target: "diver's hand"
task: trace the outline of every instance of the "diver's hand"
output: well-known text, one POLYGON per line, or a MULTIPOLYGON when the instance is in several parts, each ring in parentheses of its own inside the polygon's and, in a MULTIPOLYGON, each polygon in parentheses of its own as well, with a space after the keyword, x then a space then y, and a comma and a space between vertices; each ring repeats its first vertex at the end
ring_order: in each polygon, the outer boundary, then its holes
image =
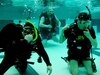
POLYGON ((97 42, 96 37, 94 40, 92 37, 88 29, 87 30, 83 32, 86 37, 90 40, 92 47, 93 45, 96 49, 97 47, 97 42))
POLYGON ((51 66, 47 66, 47 71, 48 75, 51 75, 52 71, 52 67, 51 66))
POLYGON ((84 35, 89 39, 91 36, 89 30, 90 29, 85 29, 87 30, 83 31, 84 35))
POLYGON ((67 23, 62 29, 63 31, 69 28, 70 27, 67 23))
POLYGON ((52 28, 52 25, 48 25, 47 24, 48 28, 52 28))
POLYGON ((26 39, 29 44, 33 39, 33 36, 30 34, 26 34, 28 35, 25 35, 24 39, 26 39))

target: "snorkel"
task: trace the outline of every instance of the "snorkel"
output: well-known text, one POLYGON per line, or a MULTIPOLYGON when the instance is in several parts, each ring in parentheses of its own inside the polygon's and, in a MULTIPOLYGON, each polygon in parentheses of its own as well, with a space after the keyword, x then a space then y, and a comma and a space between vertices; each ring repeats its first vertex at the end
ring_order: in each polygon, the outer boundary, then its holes
POLYGON ((91 16, 92 18, 90 10, 87 5, 86 7, 89 13, 90 19, 91 20, 92 19, 91 16))

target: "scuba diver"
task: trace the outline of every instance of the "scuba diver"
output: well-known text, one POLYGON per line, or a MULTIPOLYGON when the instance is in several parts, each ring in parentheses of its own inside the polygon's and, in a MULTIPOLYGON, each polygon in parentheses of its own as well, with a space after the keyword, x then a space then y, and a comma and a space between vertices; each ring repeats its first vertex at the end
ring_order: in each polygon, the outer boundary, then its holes
POLYGON ((32 50, 33 51, 37 53, 39 55, 38 62, 42 62, 41 58, 43 58, 47 66, 47 70, 49 73, 49 75, 51 74, 52 70, 51 64, 48 56, 47 53, 44 48, 42 44, 40 36, 38 31, 34 25, 34 24, 29 21, 27 21, 24 26, 23 28, 23 32, 22 32, 24 36, 24 40, 25 38, 28 42, 29 43, 30 43, 32 50))
POLYGON ((43 44, 42 46, 41 40, 39 36, 38 31, 36 29, 31 23, 27 22, 24 27, 23 29, 23 33, 22 31, 22 27, 13 23, 8 24, 1 30, 0 35, 0 44, 1 52, 4 52, 4 57, 0 65, 0 75, 3 75, 10 67, 14 65, 17 70, 22 74, 26 71, 27 67, 28 62, 29 63, 34 64, 34 62, 30 62, 26 60, 29 59, 31 55, 32 51, 33 51, 37 52, 40 56, 38 60, 40 63, 41 61, 40 62, 42 56, 47 66, 47 69, 48 75, 50 75, 52 71, 51 62, 50 64, 49 58, 45 50, 44 49, 43 44), (31 39, 33 40, 29 41, 29 36, 27 35, 31 35, 32 33, 32 37, 31 39))
POLYGON ((61 24, 61 23, 55 15, 53 9, 49 8, 46 10, 46 11, 41 13, 39 23, 39 29, 42 39, 43 44, 44 46, 47 45, 47 41, 51 39, 56 42, 59 42, 57 35, 57 32, 59 35, 59 28, 61 24))
POLYGON ((30 46, 26 40, 24 38, 21 31, 20 30, 16 25, 17 24, 11 23, 8 24, 1 30, 0 35, 0 48, 1 46, 3 53, 4 51, 4 57, 2 61, 1 60, 0 69, 0 75, 3 75, 11 66, 15 65, 17 66, 15 67, 20 69, 20 72, 25 72, 27 67, 27 59, 29 59, 31 55, 31 51, 32 51, 30 46), (19 65, 21 66, 17 65, 20 61, 21 65, 19 65))
POLYGON ((63 58, 66 62, 68 62, 70 67, 70 71, 72 75, 78 75, 78 67, 80 62, 83 64, 87 71, 87 74, 89 75, 93 75, 94 67, 93 69, 92 63, 93 65, 90 55, 90 53, 92 46, 97 47, 97 42, 95 32, 92 26, 91 25, 91 15, 89 13, 85 12, 81 12, 78 16, 74 23, 71 25, 64 26, 61 33, 60 38, 60 43, 62 43, 67 39, 68 56, 69 57, 63 58))

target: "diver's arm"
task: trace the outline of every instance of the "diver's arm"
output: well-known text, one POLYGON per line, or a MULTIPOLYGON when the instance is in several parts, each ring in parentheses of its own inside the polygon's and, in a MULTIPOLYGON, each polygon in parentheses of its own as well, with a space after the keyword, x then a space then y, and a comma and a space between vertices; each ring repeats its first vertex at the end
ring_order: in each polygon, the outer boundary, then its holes
POLYGON ((59 43, 63 43, 66 39, 64 35, 64 30, 62 30, 60 36, 59 43))
POLYGON ((94 46, 96 49, 97 47, 97 42, 96 37, 94 40, 92 37, 89 31, 89 30, 85 31, 84 30, 84 35, 89 39, 93 47, 94 46))
POLYGON ((57 24, 56 24, 59 28, 61 25, 61 23, 57 17, 55 15, 56 21, 57 24))
POLYGON ((93 41, 91 42, 94 47, 97 48, 97 41, 98 40, 94 39, 90 41, 93 41))
POLYGON ((37 41, 36 44, 38 48, 39 49, 35 51, 42 57, 45 62, 47 66, 50 65, 51 65, 48 55, 43 46, 41 41, 37 41))
POLYGON ((37 45, 38 45, 38 50, 36 52, 42 57, 45 62, 47 66, 47 71, 48 75, 50 75, 52 72, 52 66, 50 62, 49 57, 43 46, 41 41, 39 41, 37 45))
POLYGON ((92 38, 91 36, 87 38, 90 40, 90 41, 93 47, 97 48, 97 40, 92 38))
POLYGON ((64 31, 69 28, 69 25, 65 25, 62 29, 60 36, 60 38, 59 43, 63 43, 66 39, 65 34, 64 36, 64 31))
POLYGON ((44 24, 45 19, 43 18, 45 17, 41 17, 39 25, 39 27, 46 28, 53 28, 51 27, 53 26, 49 25, 44 24))

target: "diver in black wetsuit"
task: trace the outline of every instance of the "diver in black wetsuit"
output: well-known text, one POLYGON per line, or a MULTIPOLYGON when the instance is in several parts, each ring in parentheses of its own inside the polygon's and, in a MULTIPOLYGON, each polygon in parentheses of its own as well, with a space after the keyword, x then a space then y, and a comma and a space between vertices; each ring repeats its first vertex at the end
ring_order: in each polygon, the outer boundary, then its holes
POLYGON ((24 38, 30 43, 33 50, 31 51, 34 51, 39 54, 40 58, 39 59, 42 57, 44 60, 47 66, 47 71, 51 71, 49 72, 51 75, 52 69, 51 64, 48 56, 47 53, 44 48, 42 44, 42 42, 38 31, 34 25, 30 22, 26 22, 25 26, 24 24, 23 32, 24 38))
POLYGON ((42 45, 40 37, 37 30, 36 29, 31 23, 27 22, 24 27, 23 33, 21 30, 23 30, 18 27, 20 26, 18 26, 13 23, 8 24, 1 30, 0 35, 0 47, 4 49, 1 50, 4 51, 5 56, 4 57, 0 65, 0 75, 3 75, 11 66, 15 65, 18 70, 22 73, 24 73, 26 71, 27 65, 27 59, 29 59, 31 55, 31 52, 34 51, 38 53, 42 58, 43 56, 43 58, 46 63, 47 67, 47 72, 48 70, 50 75, 52 71, 52 69, 51 64, 49 60, 49 58, 45 50, 44 49, 43 45, 42 45), (27 40, 28 35, 32 35, 33 39, 29 42, 28 38, 27 40), (29 29, 29 33, 28 31, 29 29))
POLYGON ((81 62, 83 63, 85 68, 86 68, 87 72, 88 75, 93 75, 93 71, 94 71, 92 67, 92 62, 90 56, 90 51, 92 47, 92 46, 97 47, 97 42, 95 32, 92 26, 91 25, 91 15, 85 12, 81 12, 78 16, 77 21, 76 21, 71 25, 70 25, 63 27, 60 38, 60 43, 64 42, 67 38, 67 41, 68 55, 67 59, 69 63, 70 67, 70 71, 72 75, 78 75, 78 63, 81 62))
POLYGON ((21 72, 25 72, 25 71, 27 67, 27 59, 29 59, 31 55, 31 48, 27 41, 25 40, 22 34, 22 33, 16 25, 17 24, 11 23, 9 24, 8 24, 1 30, 0 35, 0 46, 2 49, 3 52, 4 50, 4 57, 0 65, 0 75, 3 75, 11 66, 16 65, 17 60, 18 61, 21 62, 22 66, 21 64, 20 69, 21 72))

